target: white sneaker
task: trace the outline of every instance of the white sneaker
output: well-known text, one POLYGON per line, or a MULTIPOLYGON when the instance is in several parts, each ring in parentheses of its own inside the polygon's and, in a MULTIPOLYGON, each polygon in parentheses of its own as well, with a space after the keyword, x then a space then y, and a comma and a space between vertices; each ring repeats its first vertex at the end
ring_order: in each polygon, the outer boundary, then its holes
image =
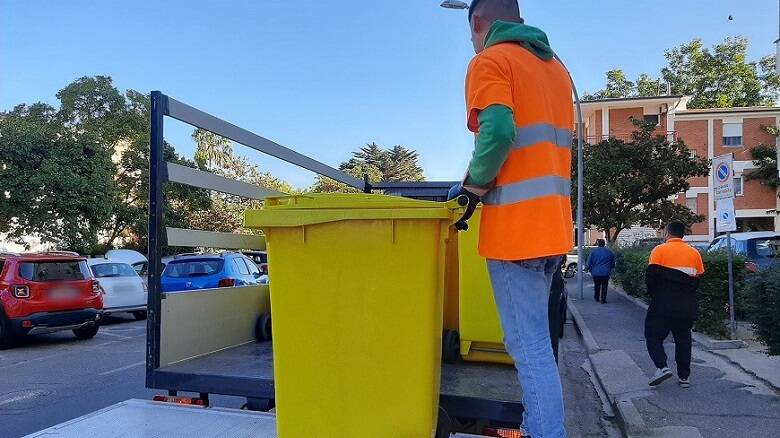
POLYGON ((687 388, 690 386, 690 382, 689 378, 684 378, 686 379, 680 378, 678 380, 679 387, 680 386, 683 388, 687 388))
POLYGON ((670 378, 673 374, 670 368, 665 367, 661 369, 657 369, 655 373, 649 382, 649 386, 653 387, 657 386, 661 383, 670 378))

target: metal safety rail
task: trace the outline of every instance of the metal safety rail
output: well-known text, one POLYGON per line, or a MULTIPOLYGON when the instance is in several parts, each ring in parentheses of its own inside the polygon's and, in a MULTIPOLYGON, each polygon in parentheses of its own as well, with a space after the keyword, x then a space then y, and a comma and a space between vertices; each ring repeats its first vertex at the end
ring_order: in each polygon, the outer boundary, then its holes
MULTIPOLYGON (((163 232, 170 246, 189 246, 231 249, 265 249, 265 242, 261 236, 168 228, 163 229, 163 184, 173 182, 256 200, 285 194, 270 189, 227 178, 208 172, 164 161, 164 123, 168 117, 205 130, 240 144, 368 193, 379 189, 386 193, 420 199, 445 201, 448 189, 456 182, 382 182, 370 184, 366 177, 361 180, 279 144, 174 99, 157 90, 151 93, 150 169, 149 201, 148 311, 146 387, 167 390, 172 394, 181 391, 201 393, 203 397, 213 394, 233 395, 255 400, 274 399, 273 378, 244 380, 212 373, 204 374, 171 371, 161 368, 161 342, 162 302, 166 297, 161 288, 163 232)), ((522 415, 523 407, 519 401, 505 401, 458 395, 441 394, 441 404, 451 416, 486 419, 501 424, 514 425, 522 415)), ((168 298, 175 298, 172 292, 168 298)))

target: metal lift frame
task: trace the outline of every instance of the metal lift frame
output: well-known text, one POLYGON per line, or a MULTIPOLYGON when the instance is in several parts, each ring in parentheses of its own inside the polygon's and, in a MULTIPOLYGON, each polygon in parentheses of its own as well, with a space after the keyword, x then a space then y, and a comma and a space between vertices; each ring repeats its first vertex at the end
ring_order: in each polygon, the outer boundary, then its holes
MULTIPOLYGON (((163 218, 163 185, 169 181, 254 199, 261 199, 281 193, 221 177, 210 173, 164 161, 164 121, 169 117, 220 136, 368 193, 373 189, 384 190, 401 195, 408 192, 416 197, 438 198, 455 182, 384 182, 369 184, 368 180, 355 178, 327 165, 172 98, 159 91, 152 91, 151 97, 149 215, 147 352, 146 357, 146 387, 167 390, 171 395, 179 391, 202 393, 206 397, 210 394, 232 395, 251 399, 274 400, 274 380, 245 379, 227 376, 180 373, 160 370, 161 300, 165 298, 161 289, 163 218)), ((496 424, 517 425, 524 409, 520 402, 487 399, 441 393, 440 404, 450 416, 488 420, 496 424)))

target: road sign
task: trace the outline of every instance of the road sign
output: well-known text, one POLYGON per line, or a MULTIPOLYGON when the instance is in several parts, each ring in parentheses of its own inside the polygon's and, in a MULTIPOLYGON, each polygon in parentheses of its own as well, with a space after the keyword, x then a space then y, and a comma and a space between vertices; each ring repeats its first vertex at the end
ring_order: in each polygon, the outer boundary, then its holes
POLYGON ((719 200, 717 202, 716 214, 717 222, 716 227, 718 232, 737 231, 734 205, 732 197, 727 199, 719 200))
POLYGON ((726 199, 733 199, 735 195, 734 189, 733 172, 733 154, 727 154, 713 158, 712 162, 713 176, 713 186, 714 200, 718 201, 726 199))

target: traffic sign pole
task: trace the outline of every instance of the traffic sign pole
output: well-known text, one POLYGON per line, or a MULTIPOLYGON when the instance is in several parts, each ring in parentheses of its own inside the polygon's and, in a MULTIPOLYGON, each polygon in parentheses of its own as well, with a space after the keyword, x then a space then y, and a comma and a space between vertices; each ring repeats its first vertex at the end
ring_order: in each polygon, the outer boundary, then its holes
POLYGON ((733 204, 734 195, 733 172, 733 154, 727 154, 713 158, 713 192, 716 203, 727 203, 727 205, 719 204, 718 211, 718 217, 716 220, 717 229, 725 229, 727 242, 728 278, 729 320, 729 330, 731 339, 736 339, 736 330, 733 267, 733 249, 732 245, 731 232, 736 230, 735 210, 733 204), (723 227, 717 223, 718 219, 723 221, 723 227))

